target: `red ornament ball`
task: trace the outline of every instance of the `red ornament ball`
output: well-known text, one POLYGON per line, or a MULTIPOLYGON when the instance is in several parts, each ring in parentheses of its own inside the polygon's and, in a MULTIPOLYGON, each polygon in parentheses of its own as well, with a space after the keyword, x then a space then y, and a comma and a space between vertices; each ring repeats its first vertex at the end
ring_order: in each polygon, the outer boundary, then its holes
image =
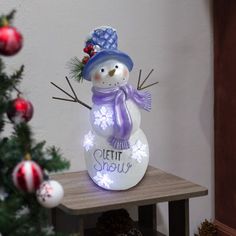
POLYGON ((5 56, 10 56, 14 55, 22 48, 23 42, 23 38, 21 34, 21 33, 18 32, 16 28, 9 26, 3 26, 5 27, 0 27, 0 54, 4 55, 5 56))
POLYGON ((15 186, 22 191, 30 193, 35 192, 39 187, 43 180, 43 172, 41 168, 36 162, 29 160, 25 160, 21 162, 14 168, 12 176, 13 180, 15 186))
POLYGON ((28 122, 32 118, 34 109, 33 110, 33 106, 30 101, 27 100, 23 98, 20 97, 15 99, 10 103, 7 113, 8 118, 14 123, 28 122))

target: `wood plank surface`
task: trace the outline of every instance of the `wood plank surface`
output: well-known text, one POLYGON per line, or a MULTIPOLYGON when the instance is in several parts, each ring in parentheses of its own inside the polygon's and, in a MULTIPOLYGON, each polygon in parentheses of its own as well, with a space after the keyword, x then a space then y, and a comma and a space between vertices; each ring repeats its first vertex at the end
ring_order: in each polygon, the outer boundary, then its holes
POLYGON ((214 124, 214 128, 215 164, 215 218, 217 221, 218 236, 236 236, 236 173, 235 169, 236 163, 236 122, 236 68, 235 64, 236 58, 236 0, 214 0, 213 3, 214 46, 214 124))
POLYGON ((64 199, 59 207, 60 209, 69 214, 74 215, 91 214, 97 212, 103 212, 108 210, 124 208, 128 206, 135 206, 148 205, 168 201, 172 201, 207 195, 208 191, 206 188, 165 172, 159 169, 149 166, 145 175, 138 185, 128 190, 122 191, 111 191, 105 190, 96 185, 90 178, 87 173, 87 171, 83 171, 77 172, 60 174, 52 176, 52 178, 58 181, 63 185, 65 193, 64 199))

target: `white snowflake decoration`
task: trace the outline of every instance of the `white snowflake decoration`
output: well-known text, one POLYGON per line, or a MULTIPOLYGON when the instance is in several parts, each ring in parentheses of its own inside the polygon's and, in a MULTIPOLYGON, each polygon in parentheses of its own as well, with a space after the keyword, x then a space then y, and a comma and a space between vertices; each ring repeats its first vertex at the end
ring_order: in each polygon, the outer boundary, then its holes
POLYGON ((104 130, 109 126, 112 126, 114 124, 113 117, 113 111, 110 109, 104 106, 103 105, 99 111, 94 111, 94 113, 95 119, 94 124, 99 126, 100 127, 104 130))
POLYGON ((22 206, 22 208, 17 211, 15 217, 17 219, 21 218, 21 217, 29 214, 30 212, 29 208, 26 206, 22 206))
POLYGON ((131 157, 136 160, 137 160, 138 163, 141 163, 142 162, 142 158, 145 157, 147 157, 147 155, 146 151, 147 145, 142 143, 139 139, 132 147, 131 145, 132 151, 132 155, 131 157))
POLYGON ((43 182, 37 192, 37 197, 41 199, 41 201, 45 202, 47 199, 52 197, 53 188, 52 187, 49 181, 44 181, 46 182, 43 182))
POLYGON ((47 236, 54 235, 54 230, 53 226, 49 226, 42 228, 42 232, 46 234, 47 236))
POLYGON ((99 172, 97 172, 96 176, 93 177, 93 178, 97 183, 99 186, 103 187, 103 186, 107 188, 110 188, 110 184, 114 183, 113 182, 108 176, 109 175, 105 174, 104 175, 99 172))
MULTIPOLYGON (((4 201, 8 196, 8 192, 7 194, 3 188, 0 188, 0 201, 4 201)), ((1 235, 0 234, 0 236, 1 236, 1 235)))
POLYGON ((83 143, 83 146, 86 150, 87 152, 92 146, 93 148, 94 142, 95 135, 93 135, 93 134, 90 130, 89 133, 85 135, 83 143))

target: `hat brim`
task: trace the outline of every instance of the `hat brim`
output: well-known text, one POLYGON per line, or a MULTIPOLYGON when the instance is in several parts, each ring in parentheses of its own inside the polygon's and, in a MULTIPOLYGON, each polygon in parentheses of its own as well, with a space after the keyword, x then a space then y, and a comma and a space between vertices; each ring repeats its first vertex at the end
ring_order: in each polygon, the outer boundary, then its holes
POLYGON ((131 71, 133 67, 133 62, 131 58, 126 54, 118 50, 109 50, 105 49, 107 50, 103 50, 95 54, 87 63, 84 67, 83 69, 82 76, 85 79, 90 81, 91 79, 89 74, 95 66, 96 66, 105 61, 114 59, 119 61, 123 63, 127 66, 128 70, 131 71))

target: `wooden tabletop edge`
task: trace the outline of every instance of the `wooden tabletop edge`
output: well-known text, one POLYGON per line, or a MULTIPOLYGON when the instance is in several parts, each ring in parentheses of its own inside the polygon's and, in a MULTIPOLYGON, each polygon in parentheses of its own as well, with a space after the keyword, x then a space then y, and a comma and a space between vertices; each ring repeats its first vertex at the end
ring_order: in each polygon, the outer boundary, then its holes
POLYGON ((162 197, 158 199, 156 198, 148 199, 136 200, 128 202, 116 203, 114 205, 114 203, 107 205, 96 206, 85 208, 80 209, 76 209, 70 208, 63 204, 61 204, 57 207, 59 208, 65 212, 71 215, 83 215, 90 214, 107 211, 108 210, 118 209, 133 206, 140 206, 152 204, 157 204, 163 202, 168 202, 181 200, 194 198, 199 197, 203 197, 207 195, 208 195, 208 189, 205 188, 204 190, 193 193, 177 195, 178 196, 170 196, 172 197, 166 196, 162 197))

